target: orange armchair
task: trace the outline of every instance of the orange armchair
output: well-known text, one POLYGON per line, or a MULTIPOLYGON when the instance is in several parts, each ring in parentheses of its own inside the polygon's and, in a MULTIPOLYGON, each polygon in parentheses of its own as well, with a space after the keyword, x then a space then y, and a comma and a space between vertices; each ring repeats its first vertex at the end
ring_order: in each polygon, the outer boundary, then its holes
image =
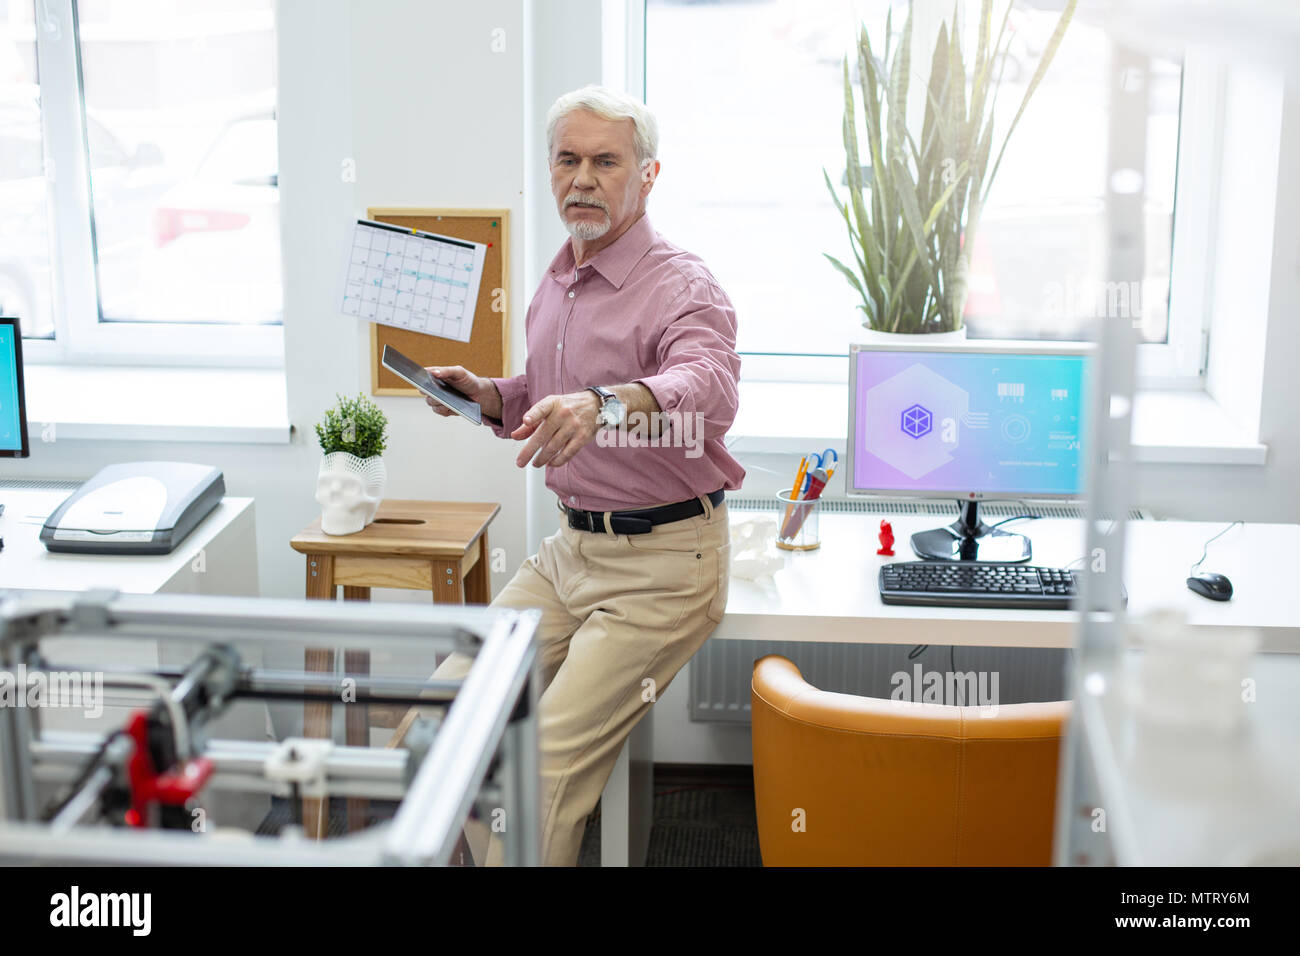
POLYGON ((770 654, 755 662, 752 684, 753 763, 759 839, 764 866, 887 865, 1050 865, 1059 751, 1069 702, 1013 704, 992 708, 914 703, 825 692, 808 684, 792 661, 770 654))

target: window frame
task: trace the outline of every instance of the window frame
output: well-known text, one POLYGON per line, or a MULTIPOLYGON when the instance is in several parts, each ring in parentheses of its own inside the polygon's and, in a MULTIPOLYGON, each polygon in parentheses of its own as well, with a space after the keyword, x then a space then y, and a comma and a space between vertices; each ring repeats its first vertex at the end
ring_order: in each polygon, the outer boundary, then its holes
MULTIPOLYGON (((29 364, 140 365, 212 367, 284 367, 284 324, 248 326, 211 323, 103 322, 99 302, 88 135, 76 0, 41 0, 35 6, 35 30, 48 208, 54 240, 51 251, 53 338, 25 339, 25 356, 29 364)), ((274 27, 279 28, 278 4, 274 6, 274 27)), ((280 263, 283 271, 283 238, 280 263)))

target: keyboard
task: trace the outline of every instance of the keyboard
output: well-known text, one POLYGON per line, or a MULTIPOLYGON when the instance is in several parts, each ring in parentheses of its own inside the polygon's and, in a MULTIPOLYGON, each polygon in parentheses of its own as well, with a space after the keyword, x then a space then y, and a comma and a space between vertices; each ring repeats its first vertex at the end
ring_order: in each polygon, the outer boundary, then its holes
POLYGON ((881 599, 884 604, 1003 608, 1069 609, 1076 595, 1077 581, 1076 573, 1068 570, 1019 564, 942 561, 914 561, 887 564, 881 567, 878 580, 881 599))

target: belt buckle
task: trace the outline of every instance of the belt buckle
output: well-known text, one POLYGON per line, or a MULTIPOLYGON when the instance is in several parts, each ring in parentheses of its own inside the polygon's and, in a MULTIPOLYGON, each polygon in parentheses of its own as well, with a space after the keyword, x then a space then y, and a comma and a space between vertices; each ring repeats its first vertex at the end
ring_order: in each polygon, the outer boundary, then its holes
POLYGON ((585 510, 569 509, 568 514, 570 528, 574 530, 581 530, 595 533, 593 516, 591 512, 585 510))

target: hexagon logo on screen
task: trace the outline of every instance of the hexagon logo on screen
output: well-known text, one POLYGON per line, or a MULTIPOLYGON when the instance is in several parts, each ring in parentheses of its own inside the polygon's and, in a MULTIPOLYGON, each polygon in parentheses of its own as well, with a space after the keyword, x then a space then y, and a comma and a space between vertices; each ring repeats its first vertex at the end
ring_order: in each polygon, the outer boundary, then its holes
POLYGON ((915 364, 869 389, 864 400, 864 435, 868 437, 868 451, 911 478, 920 478, 952 460, 952 451, 959 446, 960 427, 956 430, 957 440, 950 444, 941 442, 942 429, 936 429, 934 424, 950 418, 959 424, 969 408, 969 393, 922 364, 915 364))
POLYGON ((911 406, 903 411, 901 427, 904 432, 915 439, 919 439, 932 430, 932 416, 928 409, 918 404, 911 406))

